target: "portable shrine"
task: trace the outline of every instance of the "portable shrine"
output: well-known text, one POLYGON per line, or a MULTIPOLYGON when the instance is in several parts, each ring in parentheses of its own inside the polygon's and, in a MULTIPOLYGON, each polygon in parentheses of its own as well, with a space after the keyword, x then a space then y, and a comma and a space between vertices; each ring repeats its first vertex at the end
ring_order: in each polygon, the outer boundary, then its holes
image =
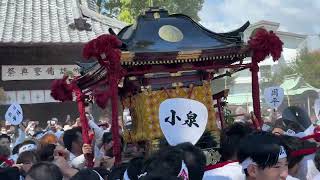
POLYGON ((162 135, 159 125, 158 112, 160 103, 169 98, 179 97, 193 99, 203 103, 208 108, 208 118, 207 129, 212 132, 218 132, 214 105, 218 110, 218 114, 222 128, 224 127, 222 102, 227 96, 227 90, 212 95, 212 87, 211 80, 223 77, 245 69, 250 69, 252 73, 252 87, 254 114, 257 120, 255 124, 259 128, 261 124, 260 101, 258 77, 258 63, 271 54, 276 61, 281 55, 282 43, 276 35, 263 29, 257 29, 247 43, 243 41, 243 32, 249 25, 249 21, 238 29, 227 33, 215 33, 198 24, 189 17, 181 14, 169 14, 166 10, 159 8, 151 8, 138 17, 135 23, 124 28, 116 35, 110 28, 109 35, 102 35, 91 41, 84 47, 83 54, 84 58, 90 60, 81 62, 82 71, 80 76, 73 79, 68 84, 66 76, 63 80, 56 80, 52 86, 52 96, 60 101, 72 100, 72 92, 76 93, 83 131, 84 142, 88 142, 88 126, 84 110, 84 104, 87 97, 93 97, 96 104, 102 108, 106 107, 109 98, 112 102, 112 128, 114 147, 114 153, 116 157, 116 162, 120 162, 120 152, 118 122, 119 106, 120 101, 127 118, 127 123, 132 121, 131 128, 125 129, 124 136, 126 141, 135 142, 160 138, 162 135), (243 60, 248 57, 252 57, 251 62, 245 64, 243 60), (219 69, 227 69, 225 74, 218 74, 219 69))

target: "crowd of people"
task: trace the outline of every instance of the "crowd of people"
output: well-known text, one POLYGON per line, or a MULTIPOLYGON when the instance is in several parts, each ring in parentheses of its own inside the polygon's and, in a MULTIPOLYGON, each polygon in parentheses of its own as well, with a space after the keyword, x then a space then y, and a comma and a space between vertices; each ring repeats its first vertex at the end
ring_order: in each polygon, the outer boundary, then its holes
MULTIPOLYGON (((303 112, 292 109, 292 116, 283 116, 276 121, 256 130, 250 123, 236 122, 225 129, 221 130, 219 144, 220 161, 215 164, 207 164, 207 159, 202 149, 217 146, 209 132, 205 132, 196 145, 186 142, 173 146, 168 145, 165 139, 160 140, 159 148, 151 153, 147 153, 138 142, 132 150, 131 156, 123 159, 122 163, 115 163, 115 158, 113 154, 113 147, 112 134, 107 127, 97 125, 92 116, 88 116, 93 142, 92 144, 84 144, 82 139, 81 124, 77 123, 60 125, 57 119, 49 120, 47 128, 42 129, 37 122, 32 121, 23 123, 16 128, 1 128, 0 143, 0 179, 7 180, 60 180, 64 179, 77 180, 100 180, 104 179, 113 180, 121 179, 126 180, 172 180, 176 179, 189 180, 268 180, 281 180, 288 179, 313 180, 320 179, 320 152, 318 152, 318 144, 317 127, 310 122, 303 116, 303 112), (86 158, 88 154, 94 154, 94 167, 87 167, 86 158)), ((121 148, 123 150, 129 147, 121 138, 121 148)))

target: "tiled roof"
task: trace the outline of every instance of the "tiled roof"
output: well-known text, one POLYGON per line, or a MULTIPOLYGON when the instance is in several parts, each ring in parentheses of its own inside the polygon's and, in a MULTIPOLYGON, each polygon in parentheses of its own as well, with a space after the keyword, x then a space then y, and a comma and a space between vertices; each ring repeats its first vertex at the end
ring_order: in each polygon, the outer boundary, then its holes
POLYGON ((116 32, 117 32, 126 25, 125 24, 117 20, 98 14, 89 8, 86 0, 0 0, 0 43, 84 43, 103 33, 107 33, 110 26, 116 32), (87 23, 85 27, 90 27, 85 30, 79 30, 78 26, 75 26, 75 19, 80 19, 85 19, 87 23))

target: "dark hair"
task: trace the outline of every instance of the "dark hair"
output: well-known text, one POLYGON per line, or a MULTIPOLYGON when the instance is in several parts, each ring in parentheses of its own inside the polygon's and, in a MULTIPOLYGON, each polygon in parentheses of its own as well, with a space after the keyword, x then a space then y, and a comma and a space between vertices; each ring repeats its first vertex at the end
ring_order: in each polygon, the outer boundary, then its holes
POLYGON ((99 173, 102 178, 104 178, 106 175, 108 177, 110 175, 110 171, 102 167, 97 167, 92 169, 99 173))
POLYGON ((166 148, 161 149, 157 152, 156 152, 147 159, 142 170, 142 173, 147 172, 147 174, 161 175, 165 172, 167 175, 172 176, 177 176, 179 173, 181 169, 182 160, 184 160, 184 152, 182 149, 175 147, 168 147, 166 148))
POLYGON ((237 154, 239 147, 241 139, 242 139, 249 134, 253 132, 253 130, 250 125, 243 123, 236 123, 227 128, 222 131, 220 139, 220 149, 219 151, 221 155, 221 161, 225 161, 232 160, 232 158, 237 158, 237 154))
POLYGON ((117 165, 111 168, 111 171, 109 176, 108 179, 113 180, 119 179, 123 179, 124 172, 126 171, 128 165, 127 163, 123 163, 119 165, 117 165))
POLYGON ((241 163, 248 158, 250 158, 257 164, 259 168, 264 169, 268 167, 271 167, 277 164, 278 161, 281 143, 280 138, 273 134, 268 132, 257 132, 249 135, 244 138, 240 143, 238 154, 238 158, 240 163, 241 163))
POLYGON ((5 134, 1 134, 0 136, 0 140, 4 138, 8 139, 10 143, 11 141, 11 137, 9 135, 5 134))
POLYGON ((168 148, 166 147, 170 146, 166 139, 164 138, 166 137, 161 137, 159 140, 159 149, 168 148))
POLYGON ((288 131, 286 130, 290 129, 297 133, 300 132, 301 132, 305 130, 303 126, 297 123, 297 122, 282 118, 280 118, 275 121, 275 124, 273 129, 275 128, 279 128, 285 130, 283 131, 288 131))
POLYGON ((21 148, 21 144, 22 143, 18 144, 15 146, 14 147, 12 151, 13 156, 14 154, 18 154, 19 152, 20 146, 21 148))
POLYGON ((23 153, 19 154, 18 160, 17 158, 17 164, 27 164, 31 163, 35 164, 40 161, 37 153, 33 151, 24 151, 26 152, 21 152, 23 153))
POLYGON ((69 179, 72 180, 100 180, 100 178, 98 174, 96 174, 98 173, 90 169, 83 169, 79 171, 78 171, 74 176, 69 179))
POLYGON ((147 174, 147 175, 140 178, 138 179, 141 180, 181 180, 181 178, 174 176, 162 175, 156 174, 158 175, 151 174, 147 174))
POLYGON ((130 160, 127 168, 128 177, 132 180, 138 180, 138 176, 142 174, 143 162, 144 164, 144 158, 142 157, 136 157, 138 158, 134 158, 130 160))
POLYGON ((33 140, 32 140, 28 139, 30 140, 25 140, 25 141, 21 143, 20 147, 22 147, 22 146, 30 144, 37 145, 35 141, 33 140))
POLYGON ((54 151, 56 147, 56 145, 52 144, 48 144, 40 148, 38 152, 39 154, 41 162, 42 161, 47 161, 52 162, 54 159, 54 151))
POLYGON ((183 143, 176 146, 179 149, 183 150, 184 160, 185 163, 188 169, 189 175, 189 179, 192 180, 202 180, 204 174, 206 163, 206 157, 204 153, 203 153, 201 149, 195 146, 190 143, 183 143))
POLYGON ((46 162, 41 162, 32 166, 28 173, 27 172, 27 176, 31 177, 34 180, 62 180, 63 178, 62 172, 60 171, 59 167, 52 163, 46 162))
MULTIPOLYGON (((102 139, 102 143, 104 144, 109 143, 112 141, 112 133, 110 132, 105 132, 103 135, 102 139)), ((109 149, 106 153, 107 156, 111 157, 115 156, 113 154, 113 148, 109 149)), ((122 136, 120 134, 120 141, 121 143, 120 148, 122 152, 123 149, 124 141, 122 136)))
POLYGON ((20 178, 20 172, 18 168, 15 167, 11 168, 13 167, 9 167, 7 168, 0 168, 0 179, 3 180, 19 180, 20 178))
POLYGON ((105 132, 103 135, 102 139, 102 143, 104 144, 109 143, 112 141, 112 133, 110 132, 105 132))
POLYGON ((9 157, 11 153, 10 154, 10 150, 7 146, 1 145, 0 146, 0 156, 4 156, 8 158, 9 157))
POLYGON ((63 139, 64 146, 68 149, 66 150, 72 151, 72 142, 77 141, 78 137, 78 133, 82 133, 81 128, 77 127, 78 128, 73 128, 68 130, 64 132, 63 139))
POLYGON ((283 143, 288 152, 288 168, 290 169, 292 168, 302 160, 305 155, 293 156, 291 156, 291 153, 298 150, 306 149, 311 148, 315 148, 317 147, 316 143, 315 143, 308 141, 301 140, 301 138, 289 136, 284 135, 280 136, 281 140, 283 143))
POLYGON ((296 106, 290 106, 283 110, 282 114, 282 118, 286 119, 284 121, 284 122, 289 121, 296 123, 302 130, 303 131, 309 127, 312 124, 308 114, 304 109, 296 106))
POLYGON ((217 142, 215 139, 215 138, 211 133, 210 131, 205 131, 202 136, 201 136, 199 140, 195 145, 195 146, 200 148, 202 149, 206 149, 216 147, 218 143, 217 142))

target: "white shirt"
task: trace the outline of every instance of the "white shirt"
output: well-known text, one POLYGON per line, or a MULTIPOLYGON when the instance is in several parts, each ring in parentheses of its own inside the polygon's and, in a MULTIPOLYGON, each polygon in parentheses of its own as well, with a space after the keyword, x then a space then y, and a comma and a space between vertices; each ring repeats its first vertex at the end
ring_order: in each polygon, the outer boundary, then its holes
POLYGON ((320 173, 317 169, 314 163, 314 160, 315 154, 311 154, 304 157, 299 164, 299 168, 296 177, 301 180, 311 180, 320 173))
POLYGON ((296 178, 289 175, 288 175, 286 179, 287 180, 300 180, 296 178))
POLYGON ((80 169, 84 168, 85 164, 86 161, 84 156, 83 154, 79 156, 75 156, 74 154, 70 152, 70 162, 69 162, 72 167, 80 169))
POLYGON ((320 174, 319 174, 312 179, 313 180, 320 180, 320 174))
POLYGON ((227 164, 222 167, 217 168, 206 171, 204 174, 203 180, 244 180, 247 178, 242 170, 242 166, 238 163, 240 162, 233 162, 228 164, 227 164))

